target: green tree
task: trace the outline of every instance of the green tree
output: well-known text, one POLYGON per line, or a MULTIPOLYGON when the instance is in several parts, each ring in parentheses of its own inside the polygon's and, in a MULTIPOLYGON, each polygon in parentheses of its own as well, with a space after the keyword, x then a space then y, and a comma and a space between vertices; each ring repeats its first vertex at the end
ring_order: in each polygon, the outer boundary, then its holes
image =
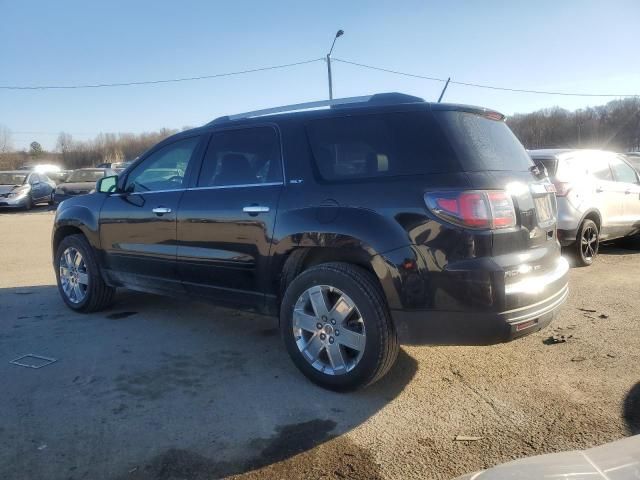
POLYGON ((29 153, 31 157, 36 158, 40 157, 42 155, 43 151, 41 144, 35 141, 32 141, 30 145, 30 149, 29 153))

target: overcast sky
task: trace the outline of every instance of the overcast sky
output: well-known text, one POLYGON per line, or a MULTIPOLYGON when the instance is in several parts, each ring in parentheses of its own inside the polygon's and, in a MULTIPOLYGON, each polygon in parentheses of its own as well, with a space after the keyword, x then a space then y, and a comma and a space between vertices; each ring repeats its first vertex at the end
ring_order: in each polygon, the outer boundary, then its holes
MULTIPOLYGON (((32 1, 0 0, 0 85, 65 85, 153 80, 214 74, 320 58, 325 55, 338 27, 346 32, 336 43, 334 57, 410 73, 515 88, 595 93, 640 94, 639 27, 640 1, 533 1, 529 2, 485 1, 384 1, 194 1, 32 1)), ((95 89, 22 91, 0 89, 0 123, 11 129, 15 146, 22 148, 35 140, 52 149, 59 131, 67 131, 77 140, 92 137, 99 132, 135 132, 200 125, 219 115, 272 106, 327 98, 326 64, 318 62, 290 68, 223 78, 168 84, 95 89)), ((442 83, 367 70, 334 62, 334 96, 341 97, 396 90, 437 100, 442 83)), ((580 98, 504 92, 452 85, 447 92, 445 101, 487 106, 509 114, 558 105, 570 109, 606 103, 610 98, 580 98)))

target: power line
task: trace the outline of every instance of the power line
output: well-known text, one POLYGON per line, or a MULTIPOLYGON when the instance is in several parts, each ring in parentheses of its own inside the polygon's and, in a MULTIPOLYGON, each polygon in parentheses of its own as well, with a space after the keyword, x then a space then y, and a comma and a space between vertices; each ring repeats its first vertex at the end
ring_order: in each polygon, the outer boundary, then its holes
MULTIPOLYGON (((472 87, 513 92, 539 94, 567 96, 592 97, 635 97, 639 94, 605 94, 583 93, 535 90, 525 89, 519 89, 467 82, 464 82, 451 80, 449 83, 472 87)), ((431 81, 446 82, 447 79, 426 76, 398 71, 345 60, 336 58, 333 58, 334 61, 374 70, 415 78, 425 79, 431 81)))
MULTIPOLYGON (((201 80, 225 77, 286 68, 323 61, 324 57, 291 63, 216 74, 168 79, 128 82, 68 85, 29 85, 25 86, 17 85, 0 86, 0 90, 39 90, 62 89, 79 89, 128 86, 149 85, 201 80)), ((476 83, 450 80, 450 83, 464 86, 510 92, 579 97, 637 97, 639 94, 618 94, 582 93, 558 91, 548 91, 528 89, 521 89, 476 83)), ((368 69, 409 77, 445 83, 447 79, 416 74, 379 67, 337 58, 333 58, 334 61, 368 69)))
POLYGON ((158 84, 211 79, 245 74, 297 66, 325 60, 322 58, 315 59, 291 63, 250 69, 238 71, 199 76, 156 80, 129 82, 90 84, 70 85, 42 85, 22 86, 16 85, 4 86, 0 85, 0 89, 9 90, 38 90, 61 89, 80 89, 93 88, 114 87, 158 84))

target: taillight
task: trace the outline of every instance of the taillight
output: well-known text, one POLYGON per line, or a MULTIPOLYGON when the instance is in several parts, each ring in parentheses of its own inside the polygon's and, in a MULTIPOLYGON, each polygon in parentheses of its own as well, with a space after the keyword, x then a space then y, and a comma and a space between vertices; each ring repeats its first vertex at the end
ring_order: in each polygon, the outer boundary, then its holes
POLYGON ((568 182, 558 182, 556 181, 552 183, 555 187, 556 191, 556 196, 562 197, 567 196, 570 191, 572 188, 572 184, 568 182))
POLYGON ((437 216, 452 223, 462 226, 475 229, 498 229, 516 226, 516 217, 514 205, 511 196, 502 190, 475 191, 463 191, 431 192, 425 194, 425 202, 428 208, 437 216))

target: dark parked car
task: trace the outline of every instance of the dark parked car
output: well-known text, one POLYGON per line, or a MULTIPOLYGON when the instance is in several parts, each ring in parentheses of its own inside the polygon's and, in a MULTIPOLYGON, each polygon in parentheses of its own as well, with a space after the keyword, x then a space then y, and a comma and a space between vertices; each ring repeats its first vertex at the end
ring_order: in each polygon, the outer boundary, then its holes
POLYGON ((57 172, 50 172, 48 175, 50 179, 56 183, 56 185, 64 182, 72 172, 71 170, 61 170, 57 172))
POLYGON ((74 196, 87 194, 95 190, 97 181, 107 176, 116 174, 111 169, 91 168, 85 168, 72 171, 66 178, 65 181, 57 185, 54 197, 55 205, 69 198, 74 196))
POLYGON ((561 256, 556 234, 556 209, 553 185, 537 169, 498 112, 475 107, 426 103, 421 99, 403 94, 381 94, 312 104, 307 112, 297 105, 219 118, 202 127, 182 132, 157 144, 119 177, 107 177, 98 182, 98 194, 66 200, 57 212, 52 239, 55 270, 62 299, 73 310, 90 313, 112 303, 116 286, 169 295, 184 295, 279 316, 284 343, 296 366, 314 382, 334 390, 348 390, 375 382, 389 370, 397 357, 399 341, 414 344, 484 344, 507 341, 547 326, 567 295, 568 264, 561 256))
POLYGON ((44 203, 53 204, 53 192, 56 184, 48 178, 46 174, 25 170, 16 170, 14 171, 6 171, 0 172, 0 207, 18 208, 31 209, 36 203, 44 203))

